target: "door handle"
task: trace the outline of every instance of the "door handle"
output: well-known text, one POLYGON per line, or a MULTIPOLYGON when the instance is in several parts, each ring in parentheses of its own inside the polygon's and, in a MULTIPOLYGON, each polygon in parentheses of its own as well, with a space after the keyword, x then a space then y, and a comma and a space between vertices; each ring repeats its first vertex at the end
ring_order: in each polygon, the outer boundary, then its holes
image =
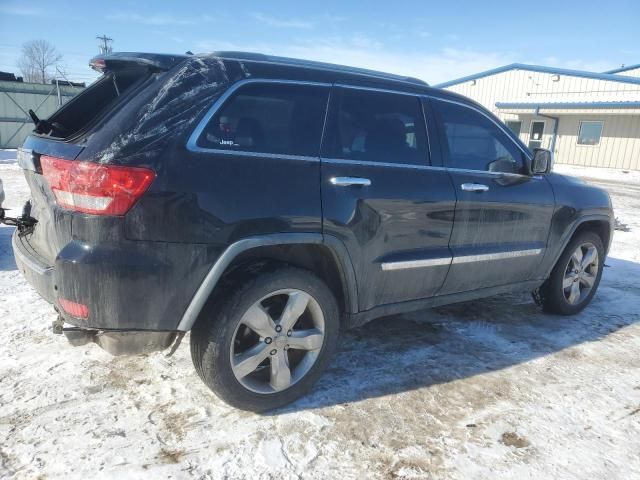
POLYGON ((461 186, 462 191, 477 192, 485 192, 489 190, 489 188, 487 185, 474 183, 465 183, 461 184, 461 186))
POLYGON ((330 180, 330 184, 338 186, 371 186, 371 180, 366 178, 352 177, 332 177, 330 180))

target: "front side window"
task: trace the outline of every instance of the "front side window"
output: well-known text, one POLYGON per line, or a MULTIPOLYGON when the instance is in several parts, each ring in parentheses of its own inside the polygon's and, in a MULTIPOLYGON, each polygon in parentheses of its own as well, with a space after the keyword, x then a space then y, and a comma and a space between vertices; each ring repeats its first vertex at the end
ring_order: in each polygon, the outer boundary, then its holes
POLYGON ((196 142, 199 147, 223 150, 309 156, 318 156, 328 95, 328 88, 317 86, 289 84, 262 84, 256 83, 242 87, 215 113, 196 142))
POLYGON ((439 100, 433 102, 440 122, 447 166, 453 168, 510 173, 521 173, 525 164, 524 154, 510 138, 488 118, 475 110, 458 104, 439 100))
POLYGON ((407 164, 426 164, 428 156, 427 140, 420 100, 416 96, 347 88, 338 90, 333 108, 327 143, 327 154, 335 158, 368 161, 407 164))
POLYGON ((577 144, 582 145, 587 145, 594 146, 599 144, 601 138, 603 127, 603 121, 581 121, 580 124, 577 144))

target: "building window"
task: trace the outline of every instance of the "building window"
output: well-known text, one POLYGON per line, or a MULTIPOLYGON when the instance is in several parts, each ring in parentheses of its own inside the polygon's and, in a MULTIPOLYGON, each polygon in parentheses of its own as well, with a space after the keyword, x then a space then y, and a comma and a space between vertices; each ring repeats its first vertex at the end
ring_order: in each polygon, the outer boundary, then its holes
POLYGON ((505 122, 506 126, 517 136, 519 136, 521 132, 522 123, 523 122, 514 120, 510 120, 505 122))
POLYGON ((537 148, 542 148, 542 141, 544 132, 545 122, 543 121, 531 121, 530 137, 528 147, 532 151, 537 148))
POLYGON ((599 144, 601 138, 603 127, 603 121, 581 121, 579 126, 578 141, 577 140, 578 145, 585 145, 594 146, 599 144))

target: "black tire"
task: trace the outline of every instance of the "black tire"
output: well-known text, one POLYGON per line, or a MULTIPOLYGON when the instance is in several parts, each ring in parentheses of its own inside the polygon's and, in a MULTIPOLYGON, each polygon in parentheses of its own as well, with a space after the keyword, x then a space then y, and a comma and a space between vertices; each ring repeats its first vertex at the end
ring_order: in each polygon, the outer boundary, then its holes
POLYGON ((283 406, 304 395, 320 377, 330 362, 337 344, 339 333, 339 310, 335 297, 327 286, 317 277, 309 271, 292 267, 283 267, 246 275, 230 289, 231 295, 226 298, 211 303, 198 321, 191 334, 191 355, 196 371, 205 384, 220 398, 231 406, 244 410, 263 412, 283 406), (231 355, 236 329, 246 311, 264 296, 282 289, 291 289, 302 290, 313 297, 324 314, 324 340, 314 364, 304 376, 283 391, 270 393, 258 393, 247 388, 237 379, 232 370, 231 355))
POLYGON ((549 277, 545 282, 540 289, 541 299, 543 308, 546 312, 565 315, 572 315, 581 311, 589 304, 596 292, 601 278, 604 265, 604 247, 600 236, 593 232, 584 231, 578 234, 571 240, 558 260, 549 277), (598 269, 594 283, 589 293, 576 304, 571 304, 565 296, 563 286, 563 282, 570 258, 579 246, 588 243, 594 245, 597 251, 599 260, 598 269))

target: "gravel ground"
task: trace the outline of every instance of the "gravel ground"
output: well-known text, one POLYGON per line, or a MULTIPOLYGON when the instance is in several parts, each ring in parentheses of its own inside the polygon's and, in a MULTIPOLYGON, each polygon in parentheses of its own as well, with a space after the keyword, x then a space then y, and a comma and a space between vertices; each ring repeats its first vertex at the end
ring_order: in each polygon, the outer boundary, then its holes
MULTIPOLYGON (((591 306, 578 316, 567 318, 542 314, 528 295, 507 295, 379 320, 343 335, 340 351, 330 369, 310 395, 287 408, 268 415, 257 415, 230 409, 206 389, 192 369, 187 339, 173 358, 160 353, 143 357, 113 358, 94 345, 74 348, 48 330, 55 312, 31 289, 16 269, 10 246, 11 228, 0 226, 0 327, 5 334, 0 359, 0 478, 248 478, 440 478, 451 479, 538 478, 640 479, 640 214, 640 183, 637 175, 614 171, 589 171, 558 165, 562 172, 579 174, 610 190, 618 218, 630 227, 630 232, 617 232, 600 288, 591 306)), ((0 177, 8 194, 5 205, 19 208, 29 193, 10 151, 0 154, 0 177)))

